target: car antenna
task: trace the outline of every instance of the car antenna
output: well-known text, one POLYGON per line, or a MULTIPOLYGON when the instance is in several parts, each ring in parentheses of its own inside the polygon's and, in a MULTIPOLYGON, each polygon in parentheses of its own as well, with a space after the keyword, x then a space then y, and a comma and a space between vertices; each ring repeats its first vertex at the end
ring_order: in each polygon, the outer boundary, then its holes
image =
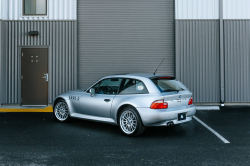
POLYGON ((155 74, 160 66, 164 60, 165 59, 164 57, 160 64, 157 68, 153 74, 155 75, 155 74))

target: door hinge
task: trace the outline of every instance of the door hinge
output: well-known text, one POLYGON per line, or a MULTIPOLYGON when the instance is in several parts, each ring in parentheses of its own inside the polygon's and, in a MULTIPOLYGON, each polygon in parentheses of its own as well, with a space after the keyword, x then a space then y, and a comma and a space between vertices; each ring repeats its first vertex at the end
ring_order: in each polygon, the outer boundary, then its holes
POLYGON ((23 54, 22 52, 22 56, 23 58, 23 54))
POLYGON ((22 103, 22 99, 21 97, 21 101, 22 103))
POLYGON ((23 79, 23 76, 21 74, 21 79, 23 79))

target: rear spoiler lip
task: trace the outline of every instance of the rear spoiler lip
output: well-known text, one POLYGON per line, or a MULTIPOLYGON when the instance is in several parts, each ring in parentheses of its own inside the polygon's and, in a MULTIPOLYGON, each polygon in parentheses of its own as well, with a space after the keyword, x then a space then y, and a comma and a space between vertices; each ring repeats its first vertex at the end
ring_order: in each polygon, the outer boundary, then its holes
POLYGON ((156 80, 162 79, 166 79, 173 80, 177 78, 170 76, 156 76, 148 78, 152 80, 158 79, 156 80))

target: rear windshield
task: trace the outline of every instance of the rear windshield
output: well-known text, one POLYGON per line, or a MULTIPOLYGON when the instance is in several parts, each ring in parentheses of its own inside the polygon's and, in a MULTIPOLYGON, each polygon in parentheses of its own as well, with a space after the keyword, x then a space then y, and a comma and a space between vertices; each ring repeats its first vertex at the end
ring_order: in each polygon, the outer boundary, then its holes
POLYGON ((155 78, 150 80, 152 80, 152 81, 161 92, 168 92, 175 91, 179 92, 177 91, 183 91, 188 89, 179 81, 175 79, 163 79, 155 78))

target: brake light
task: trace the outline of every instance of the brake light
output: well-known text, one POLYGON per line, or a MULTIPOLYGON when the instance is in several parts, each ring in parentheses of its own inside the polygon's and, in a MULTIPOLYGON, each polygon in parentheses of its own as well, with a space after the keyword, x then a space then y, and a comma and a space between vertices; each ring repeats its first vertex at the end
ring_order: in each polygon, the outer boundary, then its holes
POLYGON ((193 97, 191 95, 191 99, 190 97, 188 105, 194 104, 193 103, 193 97))
POLYGON ((168 103, 166 102, 163 101, 165 100, 157 100, 153 102, 150 107, 152 109, 164 109, 168 108, 168 103))

